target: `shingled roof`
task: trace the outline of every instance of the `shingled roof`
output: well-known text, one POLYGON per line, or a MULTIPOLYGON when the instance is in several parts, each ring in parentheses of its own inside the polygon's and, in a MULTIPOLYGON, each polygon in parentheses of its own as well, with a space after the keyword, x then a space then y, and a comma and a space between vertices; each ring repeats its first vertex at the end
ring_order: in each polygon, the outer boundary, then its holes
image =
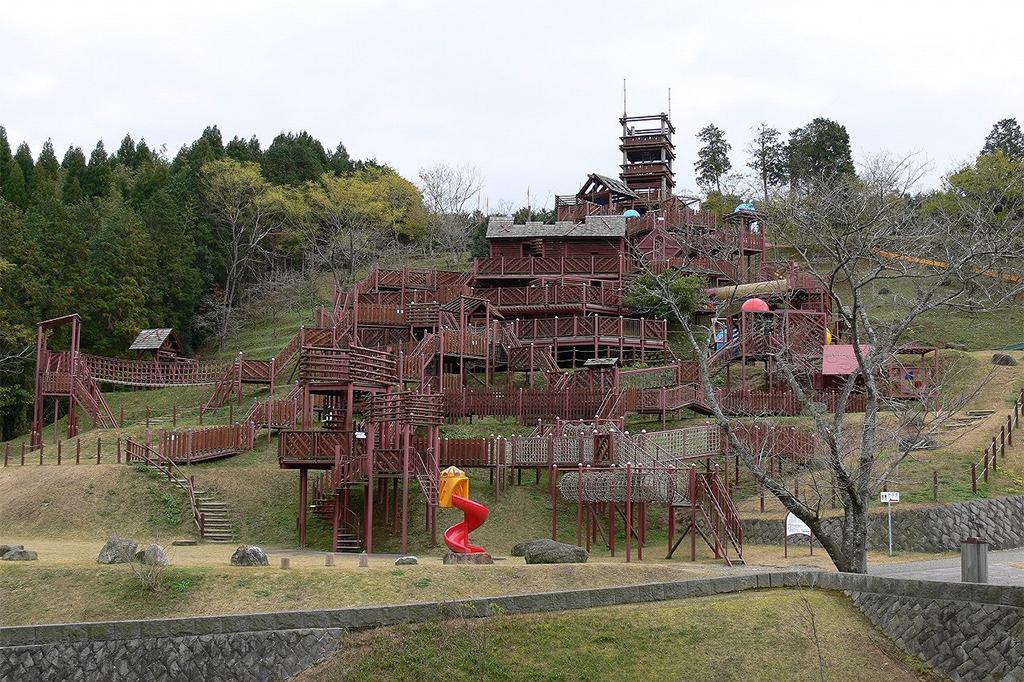
POLYGON ((145 329, 140 331, 136 338, 130 346, 128 350, 156 350, 160 349, 166 340, 174 334, 173 328, 157 328, 155 329, 145 329))
POLYGON ((514 238, 523 239, 543 237, 572 238, 621 238, 625 236, 626 228, 626 220, 624 216, 587 216, 584 222, 559 221, 553 224, 546 224, 539 222, 528 222, 524 224, 514 224, 512 217, 490 217, 486 235, 487 239, 504 238, 514 238))

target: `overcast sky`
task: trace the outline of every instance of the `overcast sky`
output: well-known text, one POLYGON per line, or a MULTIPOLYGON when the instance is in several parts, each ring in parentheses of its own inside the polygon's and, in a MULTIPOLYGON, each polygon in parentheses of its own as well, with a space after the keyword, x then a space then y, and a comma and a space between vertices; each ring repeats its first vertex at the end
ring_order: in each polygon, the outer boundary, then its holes
POLYGON ((278 132, 305 129, 332 148, 340 139, 355 158, 376 157, 413 179, 420 167, 439 161, 474 164, 482 170, 491 207, 503 200, 523 205, 528 187, 535 204, 575 192, 588 171, 618 174, 617 119, 622 109, 622 79, 627 78, 629 113, 656 113, 667 109, 667 91, 671 87, 679 188, 693 188, 694 132, 711 121, 724 129, 732 145, 733 168, 744 169, 750 128, 761 120, 786 132, 822 115, 847 125, 857 160, 882 150, 900 154, 917 152, 932 165, 928 183, 939 183, 942 173, 975 154, 994 121, 1010 116, 1024 120, 1024 59, 1015 34, 1024 16, 1020 2, 875 1, 841 2, 656 2, 635 6, 628 2, 354 2, 104 2, 8 2, 0 14, 0 120, 13 144, 25 139, 35 153, 51 137, 60 157, 70 143, 90 150, 100 137, 111 150, 126 132, 173 152, 215 122, 226 137, 257 135, 266 147, 278 132))

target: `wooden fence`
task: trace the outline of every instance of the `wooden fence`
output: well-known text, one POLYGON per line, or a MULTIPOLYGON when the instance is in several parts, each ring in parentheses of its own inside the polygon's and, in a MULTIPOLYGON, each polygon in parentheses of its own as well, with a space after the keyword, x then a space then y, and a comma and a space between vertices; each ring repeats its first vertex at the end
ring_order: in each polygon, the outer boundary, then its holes
POLYGON ((255 429, 253 423, 246 423, 183 430, 161 430, 156 435, 156 449, 162 457, 179 464, 185 464, 232 455, 254 447, 255 429))
POLYGON ((1021 390, 1014 400, 1012 413, 1007 415, 1005 423, 1000 424, 998 435, 993 435, 991 440, 984 450, 981 463, 971 463, 971 482, 972 492, 976 492, 978 483, 982 482, 989 483, 990 471, 993 475, 997 471, 999 459, 1005 459, 1007 448, 1014 445, 1014 431, 1020 428, 1021 418, 1024 413, 1024 389, 1021 390))

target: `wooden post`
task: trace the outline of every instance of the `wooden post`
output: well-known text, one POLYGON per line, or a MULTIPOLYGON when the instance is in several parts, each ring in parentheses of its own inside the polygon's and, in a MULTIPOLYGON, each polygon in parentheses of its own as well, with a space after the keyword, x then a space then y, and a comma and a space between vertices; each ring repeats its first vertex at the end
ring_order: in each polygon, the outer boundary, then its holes
POLYGON ((146 406, 145 427, 148 429, 150 426, 150 409, 149 405, 146 406))
POLYGON ((632 463, 627 461, 626 468, 625 531, 625 541, 626 545, 625 549, 626 555, 625 555, 627 563, 631 561, 632 540, 632 518, 633 514, 632 495, 632 463))
POLYGON ((81 443, 80 438, 76 438, 76 450, 75 461, 76 465, 80 464, 81 454, 81 443))
POLYGON ((121 439, 119 435, 116 442, 116 459, 118 464, 120 464, 122 459, 121 454, 121 439))
POLYGON ((301 467, 299 486, 300 486, 299 497, 299 541, 300 547, 305 547, 306 541, 306 535, 307 499, 307 487, 308 469, 301 467))
MULTIPOLYGON (((60 466, 62 459, 62 443, 58 439, 57 444, 57 465, 60 466)), ((40 464, 42 464, 42 449, 41 447, 40 460, 40 464)))
POLYGON ((977 478, 976 475, 976 464, 972 462, 971 467, 971 482, 972 492, 976 492, 977 488, 976 483, 977 478))
POLYGON ((4 467, 7 467, 10 453, 10 443, 7 443, 5 447, 4 458, 4 467))
POLYGON ((101 464, 101 437, 97 438, 96 464, 101 464))
POLYGON ((176 403, 172 404, 172 428, 176 428, 177 414, 176 403))
POLYGON ((933 470, 933 501, 937 501, 938 485, 938 475, 937 471, 933 470))

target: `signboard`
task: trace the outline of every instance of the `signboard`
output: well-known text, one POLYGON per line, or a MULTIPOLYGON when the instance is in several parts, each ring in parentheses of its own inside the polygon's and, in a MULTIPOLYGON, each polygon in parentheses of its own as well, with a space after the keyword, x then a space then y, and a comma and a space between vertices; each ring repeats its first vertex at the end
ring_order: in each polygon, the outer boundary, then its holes
POLYGON ((788 540, 790 536, 803 535, 809 537, 810 552, 813 556, 813 535, 807 524, 790 512, 785 519, 784 557, 788 558, 788 540))
POLYGON ((799 535, 811 536, 811 532, 808 526, 791 512, 785 517, 786 536, 799 535))
POLYGON ((883 503, 900 503, 900 492, 894 491, 882 491, 880 494, 880 501, 883 503))

